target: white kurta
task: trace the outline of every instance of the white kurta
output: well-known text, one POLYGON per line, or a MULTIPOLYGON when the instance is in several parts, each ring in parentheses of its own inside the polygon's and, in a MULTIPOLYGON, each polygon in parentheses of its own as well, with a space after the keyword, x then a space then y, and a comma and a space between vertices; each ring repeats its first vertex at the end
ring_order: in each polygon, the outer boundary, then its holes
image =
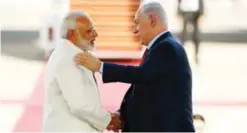
POLYGON ((76 54, 83 51, 73 45, 70 41, 66 40, 61 40, 55 49, 50 58, 47 64, 45 75, 45 102, 43 122, 42 132, 99 132, 104 131, 111 119, 110 113, 104 109, 101 103, 98 90, 97 85, 94 80, 92 72, 84 67, 78 67, 75 63, 73 59, 76 54))

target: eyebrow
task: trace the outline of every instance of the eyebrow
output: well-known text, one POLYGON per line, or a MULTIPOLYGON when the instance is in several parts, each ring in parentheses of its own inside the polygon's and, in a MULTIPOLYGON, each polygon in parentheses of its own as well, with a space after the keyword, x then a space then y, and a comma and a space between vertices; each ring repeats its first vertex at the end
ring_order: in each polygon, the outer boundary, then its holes
POLYGON ((95 29, 94 27, 90 27, 88 30, 89 32, 95 29))

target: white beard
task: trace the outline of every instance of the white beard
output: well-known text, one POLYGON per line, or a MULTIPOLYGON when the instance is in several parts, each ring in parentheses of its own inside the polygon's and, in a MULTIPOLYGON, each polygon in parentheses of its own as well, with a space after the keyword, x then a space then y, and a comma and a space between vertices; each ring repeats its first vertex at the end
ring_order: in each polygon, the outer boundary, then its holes
POLYGON ((94 49, 94 47, 92 43, 91 45, 91 41, 83 39, 80 41, 79 47, 83 50, 86 51, 93 51, 94 49))

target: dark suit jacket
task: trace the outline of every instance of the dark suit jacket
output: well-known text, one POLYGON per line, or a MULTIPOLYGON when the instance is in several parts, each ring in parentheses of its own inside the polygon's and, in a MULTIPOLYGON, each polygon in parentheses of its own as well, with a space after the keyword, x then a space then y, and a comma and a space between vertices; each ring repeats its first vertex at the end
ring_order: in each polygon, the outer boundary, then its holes
POLYGON ((120 110, 121 116, 124 123, 123 131, 126 132, 194 132, 194 128, 192 120, 192 100, 191 96, 192 82, 191 68, 190 68, 186 53, 183 47, 175 39, 169 31, 157 39, 153 45, 149 50, 145 59, 140 66, 126 66, 109 63, 104 63, 103 74, 103 83, 114 82, 118 82, 131 83, 131 86, 124 97, 120 110))

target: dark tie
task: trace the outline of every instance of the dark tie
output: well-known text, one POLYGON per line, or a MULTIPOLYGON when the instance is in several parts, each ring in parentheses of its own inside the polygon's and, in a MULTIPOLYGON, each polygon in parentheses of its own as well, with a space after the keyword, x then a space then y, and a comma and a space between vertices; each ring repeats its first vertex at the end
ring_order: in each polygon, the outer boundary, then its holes
POLYGON ((148 51, 147 47, 142 57, 141 62, 142 64, 145 59, 148 51))

